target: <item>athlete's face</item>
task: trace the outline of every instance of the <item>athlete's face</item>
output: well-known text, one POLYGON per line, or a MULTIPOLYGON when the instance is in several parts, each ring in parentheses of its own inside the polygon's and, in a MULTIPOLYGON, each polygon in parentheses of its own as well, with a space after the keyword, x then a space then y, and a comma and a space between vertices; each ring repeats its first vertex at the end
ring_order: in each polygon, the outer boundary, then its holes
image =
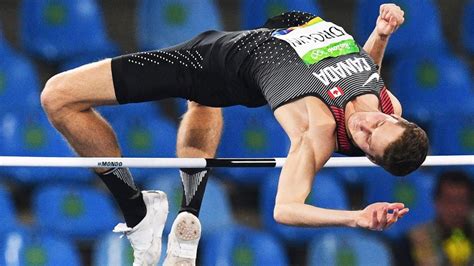
POLYGON ((348 118, 347 126, 354 142, 358 147, 368 155, 374 157, 378 156, 382 157, 387 146, 400 137, 405 129, 398 123, 400 118, 382 113, 378 112, 355 112, 348 118))

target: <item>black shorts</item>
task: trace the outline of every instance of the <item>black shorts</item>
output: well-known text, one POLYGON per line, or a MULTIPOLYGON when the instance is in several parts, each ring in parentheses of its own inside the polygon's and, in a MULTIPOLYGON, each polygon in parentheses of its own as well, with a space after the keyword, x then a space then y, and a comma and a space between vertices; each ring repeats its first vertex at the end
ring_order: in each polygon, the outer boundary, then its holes
POLYGON ((246 105, 245 99, 240 99, 248 90, 245 83, 239 76, 239 66, 232 64, 228 64, 229 54, 233 49, 228 44, 228 40, 233 38, 237 33, 214 31, 207 31, 184 43, 164 49, 137 53, 120 56, 112 59, 112 73, 116 97, 120 104, 153 101, 168 98, 182 98, 194 101, 207 106, 221 107, 240 104, 246 105))

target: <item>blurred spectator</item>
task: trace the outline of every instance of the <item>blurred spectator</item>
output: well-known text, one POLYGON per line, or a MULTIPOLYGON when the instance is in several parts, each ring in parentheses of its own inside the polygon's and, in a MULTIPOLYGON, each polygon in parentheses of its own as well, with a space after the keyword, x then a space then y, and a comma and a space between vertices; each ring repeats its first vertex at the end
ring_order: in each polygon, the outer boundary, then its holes
POLYGON ((406 235, 405 252, 404 256, 397 256, 403 260, 406 257, 407 261, 399 261, 399 265, 427 265, 431 266, 442 265, 473 265, 474 261, 474 223, 470 214, 473 209, 473 183, 467 174, 461 171, 450 171, 442 174, 439 178, 433 194, 435 204, 436 218, 432 221, 418 226, 414 228, 406 235))

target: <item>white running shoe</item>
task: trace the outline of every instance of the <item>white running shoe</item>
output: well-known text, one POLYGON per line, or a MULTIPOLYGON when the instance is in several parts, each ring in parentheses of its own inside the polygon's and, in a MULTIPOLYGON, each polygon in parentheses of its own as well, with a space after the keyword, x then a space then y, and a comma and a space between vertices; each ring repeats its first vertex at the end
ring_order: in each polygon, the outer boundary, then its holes
POLYGON ((176 218, 173 223, 171 231, 168 237, 167 255, 163 264, 165 266, 196 266, 196 258, 198 246, 201 234, 201 225, 199 219, 189 212, 181 212, 176 218))
POLYGON ((134 261, 133 266, 156 266, 160 258, 161 252, 161 245, 162 235, 168 213, 168 202, 165 192, 154 190, 152 191, 142 191, 143 197, 147 210, 146 215, 139 224, 132 228, 128 227, 125 223, 121 223, 116 226, 113 231, 117 233, 123 233, 129 240, 134 251, 134 261))

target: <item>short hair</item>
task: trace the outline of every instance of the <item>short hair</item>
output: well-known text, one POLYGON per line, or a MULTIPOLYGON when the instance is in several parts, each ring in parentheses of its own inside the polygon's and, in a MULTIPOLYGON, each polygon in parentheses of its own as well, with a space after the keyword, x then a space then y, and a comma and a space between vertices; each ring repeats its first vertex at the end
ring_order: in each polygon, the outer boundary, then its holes
POLYGON ((405 129, 399 138, 388 145, 384 152, 383 156, 377 156, 373 158, 376 163, 393 175, 398 176, 405 176, 419 168, 424 161, 428 153, 429 143, 426 132, 417 125, 401 118, 395 118, 399 121, 397 123, 405 129))
MULTIPOLYGON (((474 186, 473 182, 470 177, 466 172, 458 170, 453 170, 451 171, 443 172, 438 178, 435 186, 433 192, 433 197, 434 199, 438 199, 441 195, 441 188, 444 184, 448 183, 458 185, 465 186, 469 192, 470 193, 472 193, 473 186, 474 186)), ((474 200, 473 197, 469 197, 471 198, 471 204, 474 200)))

